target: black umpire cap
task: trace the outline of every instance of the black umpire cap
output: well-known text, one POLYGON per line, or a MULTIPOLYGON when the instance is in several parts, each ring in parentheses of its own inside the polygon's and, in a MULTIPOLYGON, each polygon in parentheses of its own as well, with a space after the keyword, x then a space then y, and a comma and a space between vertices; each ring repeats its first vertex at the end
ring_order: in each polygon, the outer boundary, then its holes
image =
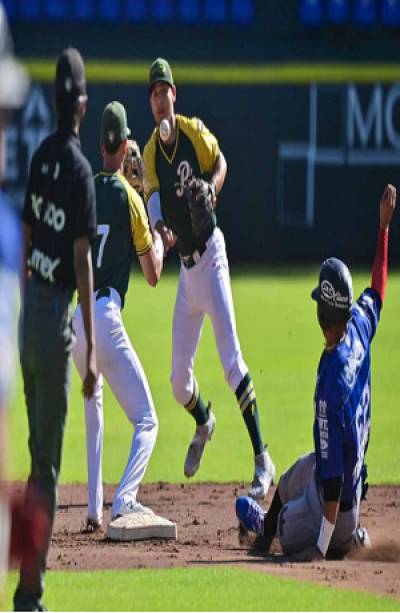
POLYGON ((318 310, 320 322, 326 325, 332 325, 347 322, 350 317, 353 298, 352 278, 349 270, 345 264, 339 259, 331 257, 323 262, 320 269, 318 286, 312 291, 311 296, 318 304, 318 310))
POLYGON ((57 61, 55 83, 55 97, 58 103, 65 105, 66 104, 72 105, 86 96, 86 83, 84 62, 78 50, 74 48, 66 48, 61 54, 57 61))
POLYGON ((3 6, 0 1, 0 108, 9 109, 17 108, 23 105, 28 91, 29 83, 29 79, 26 71, 22 64, 16 60, 13 54, 13 46, 8 27, 7 18, 3 6))

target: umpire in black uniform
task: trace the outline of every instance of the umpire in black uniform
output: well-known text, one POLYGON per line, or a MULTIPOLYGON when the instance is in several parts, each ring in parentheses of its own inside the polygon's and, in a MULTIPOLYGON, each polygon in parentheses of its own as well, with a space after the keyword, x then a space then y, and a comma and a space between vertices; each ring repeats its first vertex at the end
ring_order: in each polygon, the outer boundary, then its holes
POLYGON ((20 579, 14 598, 15 610, 27 611, 46 610, 41 602, 47 553, 51 537, 57 499, 57 489, 70 377, 71 352, 74 344, 71 303, 75 287, 77 286, 82 307, 87 343, 87 373, 83 385, 83 393, 88 397, 92 397, 96 378, 96 368, 92 297, 93 283, 90 243, 96 231, 95 191, 91 168, 80 149, 79 129, 86 110, 87 100, 84 64, 78 50, 70 48, 63 51, 57 62, 55 82, 55 101, 58 118, 57 131, 44 140, 32 158, 23 214, 25 256, 26 266, 21 335, 21 361, 29 426, 29 447, 31 458, 31 470, 25 494, 26 511, 40 508, 43 512, 45 535, 34 551, 26 552, 21 562, 20 579))

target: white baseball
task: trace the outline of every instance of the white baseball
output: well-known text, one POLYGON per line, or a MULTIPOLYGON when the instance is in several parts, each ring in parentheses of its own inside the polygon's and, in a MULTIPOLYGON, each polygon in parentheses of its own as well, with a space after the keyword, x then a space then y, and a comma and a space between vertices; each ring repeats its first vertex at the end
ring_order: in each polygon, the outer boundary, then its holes
POLYGON ((167 141, 171 133, 171 130, 170 125, 168 119, 164 118, 161 122, 159 128, 160 132, 160 136, 163 142, 167 141))

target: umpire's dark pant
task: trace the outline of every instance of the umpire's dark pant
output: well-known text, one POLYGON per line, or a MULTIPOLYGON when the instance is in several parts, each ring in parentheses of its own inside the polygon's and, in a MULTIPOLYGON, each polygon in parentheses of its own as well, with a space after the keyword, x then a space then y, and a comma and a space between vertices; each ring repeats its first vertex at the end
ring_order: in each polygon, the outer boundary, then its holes
POLYGON ((73 290, 69 288, 56 287, 41 281, 33 276, 27 283, 21 325, 21 362, 29 426, 29 447, 31 458, 31 470, 25 494, 25 503, 28 508, 40 508, 49 518, 48 526, 42 546, 33 552, 27 552, 21 562, 20 579, 14 598, 15 610, 40 610, 40 603, 44 588, 44 575, 48 548, 50 542, 57 500, 57 487, 60 465, 70 377, 71 354, 74 342, 70 308, 73 290))

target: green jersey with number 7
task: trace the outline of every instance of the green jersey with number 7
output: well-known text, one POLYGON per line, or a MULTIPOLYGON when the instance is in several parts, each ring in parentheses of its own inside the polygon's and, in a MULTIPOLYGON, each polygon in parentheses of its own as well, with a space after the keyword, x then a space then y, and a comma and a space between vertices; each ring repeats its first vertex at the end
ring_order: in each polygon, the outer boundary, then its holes
POLYGON ((144 255, 152 248, 152 239, 143 202, 141 198, 122 175, 118 173, 113 174, 101 172, 95 176, 97 211, 97 236, 93 244, 92 252, 95 290, 106 287, 113 287, 118 291, 123 306, 128 286, 132 260, 135 249, 138 256, 144 255))

